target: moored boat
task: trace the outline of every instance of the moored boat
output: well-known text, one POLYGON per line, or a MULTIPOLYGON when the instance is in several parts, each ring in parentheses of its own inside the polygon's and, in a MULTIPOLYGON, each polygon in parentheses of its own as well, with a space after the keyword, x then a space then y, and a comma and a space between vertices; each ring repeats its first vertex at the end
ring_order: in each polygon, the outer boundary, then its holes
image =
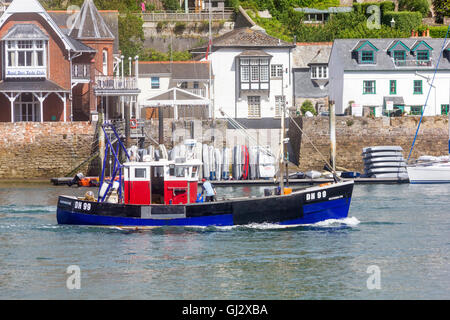
MULTIPOLYGON (((330 219, 340 219, 348 217, 353 188, 353 181, 328 183, 318 186, 295 190, 287 188, 267 189, 263 196, 219 199, 213 202, 203 202, 199 196, 198 187, 199 174, 202 164, 201 160, 178 158, 173 160, 163 159, 156 161, 129 161, 122 164, 118 161, 117 152, 108 142, 106 153, 110 148, 115 158, 113 176, 120 176, 118 180, 113 179, 109 181, 101 180, 98 196, 87 195, 83 198, 63 195, 59 197, 57 208, 57 220, 59 224, 136 227, 153 226, 219 226, 242 225, 254 223, 270 223, 286 225, 310 224, 330 219)), ((126 150, 119 140, 119 144, 127 155, 126 150)), ((248 158, 245 149, 243 155, 248 158)))

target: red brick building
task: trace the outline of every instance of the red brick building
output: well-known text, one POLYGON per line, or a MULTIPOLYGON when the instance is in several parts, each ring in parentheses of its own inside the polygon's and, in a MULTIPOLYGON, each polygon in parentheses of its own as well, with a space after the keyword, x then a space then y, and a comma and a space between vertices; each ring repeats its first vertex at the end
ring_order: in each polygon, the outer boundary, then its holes
MULTIPOLYGON (((34 121, 38 122, 51 121, 66 121, 89 120, 92 113, 109 109, 111 118, 123 117, 125 101, 124 97, 136 97, 138 93, 136 78, 120 76, 120 55, 118 48, 117 29, 113 33, 114 22, 106 22, 95 6, 92 0, 86 0, 79 12, 47 12, 37 0, 14 0, 0 18, 0 122, 34 121)), ((117 14, 115 14, 115 26, 117 27, 117 14)))

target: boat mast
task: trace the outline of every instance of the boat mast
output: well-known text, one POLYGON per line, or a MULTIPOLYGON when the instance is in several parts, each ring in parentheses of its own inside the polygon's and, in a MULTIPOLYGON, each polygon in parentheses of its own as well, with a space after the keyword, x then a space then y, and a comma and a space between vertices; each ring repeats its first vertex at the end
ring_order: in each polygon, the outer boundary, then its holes
POLYGON ((285 130, 285 111, 284 90, 284 66, 282 70, 281 85, 282 92, 281 105, 281 124, 280 155, 279 172, 280 180, 280 190, 281 188, 280 194, 283 195, 284 193, 284 172, 285 152, 284 148, 285 130))

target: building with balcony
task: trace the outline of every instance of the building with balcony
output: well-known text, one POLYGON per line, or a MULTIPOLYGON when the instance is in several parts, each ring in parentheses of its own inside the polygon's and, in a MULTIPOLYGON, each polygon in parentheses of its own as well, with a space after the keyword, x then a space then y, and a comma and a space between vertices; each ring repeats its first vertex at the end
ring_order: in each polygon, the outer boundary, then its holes
POLYGON ((0 18, 1 77, 0 82, 0 121, 14 122, 21 121, 85 121, 90 119, 91 113, 105 110, 105 105, 114 110, 113 114, 119 116, 125 96, 136 97, 138 92, 135 76, 130 79, 119 75, 117 71, 119 69, 117 28, 113 28, 114 33, 109 29, 117 24, 117 11, 114 18, 107 24, 91 0, 85 0, 79 12, 72 19, 71 13, 54 11, 48 13, 37 0, 13 0, 0 18), (112 83, 103 81, 107 77, 112 83))
POLYGON ((204 61, 156 61, 142 62, 138 62, 138 85, 141 91, 138 98, 138 103, 142 118, 154 118, 158 116, 158 107, 163 107, 164 116, 172 118, 186 118, 205 119, 209 118, 210 96, 210 80, 209 63, 204 61))
POLYGON ((203 59, 211 62, 213 76, 211 113, 216 118, 233 118, 248 128, 279 128, 281 124, 281 117, 284 103, 288 109, 292 104, 293 99, 292 60, 292 51, 295 45, 270 36, 256 26, 251 28, 245 27, 239 28, 213 39, 211 48, 205 47, 191 49, 192 53, 203 59))
POLYGON ((338 39, 334 41, 329 59, 329 99, 335 102, 335 109, 337 114, 350 113, 356 115, 374 114, 375 116, 408 114, 417 115, 435 115, 447 114, 450 101, 450 63, 449 46, 444 43, 444 39, 415 37, 398 39, 338 39), (437 63, 444 47, 439 64, 437 63))

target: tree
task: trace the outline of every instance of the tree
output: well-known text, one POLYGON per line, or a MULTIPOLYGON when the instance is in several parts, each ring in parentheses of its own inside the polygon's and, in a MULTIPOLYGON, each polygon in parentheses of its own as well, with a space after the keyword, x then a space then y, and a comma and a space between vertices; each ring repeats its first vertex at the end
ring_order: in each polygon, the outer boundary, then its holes
POLYGON ((437 24, 438 23, 443 23, 443 20, 445 16, 449 16, 450 14, 450 0, 433 0, 432 2, 437 24))
POLYGON ((429 0, 399 0, 398 5, 399 10, 413 11, 417 11, 421 13, 423 17, 427 17, 430 10, 430 5, 428 1, 429 0))
POLYGON ((312 113, 313 115, 317 115, 317 113, 311 101, 309 100, 305 100, 302 105, 301 107, 301 111, 304 116, 308 111, 312 113))

